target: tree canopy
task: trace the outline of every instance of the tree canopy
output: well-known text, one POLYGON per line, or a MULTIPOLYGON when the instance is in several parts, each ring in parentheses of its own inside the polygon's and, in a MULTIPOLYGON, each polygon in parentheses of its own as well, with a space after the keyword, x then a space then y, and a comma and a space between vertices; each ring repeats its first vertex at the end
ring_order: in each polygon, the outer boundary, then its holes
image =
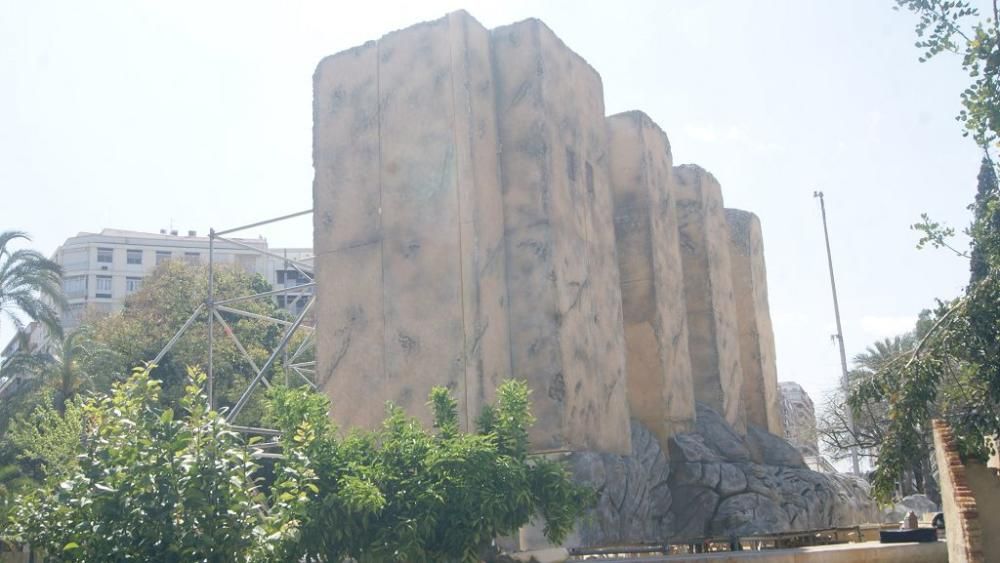
POLYGON ((890 500, 898 478, 914 450, 920 447, 932 416, 944 418, 952 425, 964 456, 985 457, 988 437, 1000 436, 1000 229, 1000 205, 996 185, 996 166, 992 154, 1000 137, 1000 16, 994 3, 992 13, 985 18, 968 2, 960 0, 897 0, 897 6, 917 15, 917 47, 923 50, 921 61, 946 53, 957 54, 972 83, 961 93, 962 112, 957 116, 965 135, 971 137, 983 150, 976 195, 969 209, 974 213, 968 232, 972 243, 968 253, 953 248, 947 239, 955 231, 930 219, 927 215, 914 227, 923 234, 919 245, 945 246, 971 258, 969 283, 962 295, 950 302, 943 302, 926 318, 926 331, 912 347, 858 383, 849 401, 856 413, 871 401, 887 404, 885 434, 879 449, 873 488, 880 500, 890 500))

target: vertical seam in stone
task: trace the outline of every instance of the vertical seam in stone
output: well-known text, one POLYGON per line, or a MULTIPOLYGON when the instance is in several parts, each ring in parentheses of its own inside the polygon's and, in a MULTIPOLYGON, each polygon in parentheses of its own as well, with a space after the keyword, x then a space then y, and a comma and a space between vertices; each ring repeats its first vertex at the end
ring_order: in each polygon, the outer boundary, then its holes
POLYGON ((718 400, 710 402, 716 405, 725 418, 726 411, 725 395, 722 385, 722 359, 718 343, 718 332, 714 291, 713 277, 710 258, 709 238, 707 234, 709 227, 708 208, 705 195, 706 174, 700 171, 695 171, 700 220, 701 224, 698 233, 703 245, 707 287, 706 292, 708 309, 707 313, 710 317, 709 327, 710 341, 714 349, 712 350, 714 378, 712 388, 713 396, 718 400))
POLYGON ((504 215, 501 219, 501 241, 504 251, 503 293, 505 300, 505 310, 507 318, 507 347, 510 373, 505 376, 513 379, 516 373, 514 358, 511 315, 510 284, 510 254, 508 243, 506 216, 504 205, 505 201, 505 187, 502 169, 503 165, 503 148, 501 140, 500 93, 501 85, 498 79, 496 56, 494 46, 494 31, 489 29, 487 47, 489 51, 490 73, 493 88, 493 98, 494 130, 496 138, 497 153, 496 164, 497 185, 500 191, 500 212, 504 215))
MULTIPOLYGON (((459 267, 459 280, 462 333, 462 370, 465 418, 464 424, 467 432, 470 424, 468 362, 468 321, 466 317, 465 288, 465 273, 468 266, 464 252, 465 245, 463 240, 462 193, 463 178, 461 174, 462 168, 458 151, 459 147, 459 120, 457 115, 460 110, 457 104, 455 77, 456 62, 454 48, 455 30, 452 24, 452 14, 446 17, 449 39, 448 43, 453 114, 452 115, 452 128, 454 149, 456 157, 454 164, 456 171, 455 191, 456 205, 459 267)), ((462 28, 457 32, 464 33, 464 19, 462 28)), ((469 149, 471 151, 471 143, 469 149)))
POLYGON ((376 56, 375 64, 376 84, 376 113, 378 148, 377 168, 378 190, 379 194, 377 219, 378 223, 379 242, 380 280, 382 297, 381 302, 383 325, 382 355, 383 359, 383 385, 387 382, 389 373, 388 348, 387 302, 385 292, 385 232, 382 219, 384 211, 383 209, 382 152, 383 147, 381 126, 382 122, 381 58, 381 40, 377 40, 375 44, 376 56))
MULTIPOLYGON (((541 167, 543 186, 541 202, 543 212, 547 225, 544 235, 549 250, 546 264, 551 270, 553 279, 549 285, 557 313, 562 313, 559 300, 559 277, 556 266, 558 263, 554 256, 556 247, 556 233, 552 223, 551 202, 554 177, 549 173, 555 169, 551 165, 556 135, 543 123, 542 135, 545 143, 544 157, 545 161, 541 167)), ((534 44, 535 52, 539 54, 535 62, 538 91, 537 97, 541 105, 542 112, 546 112, 545 81, 539 70, 544 61, 540 26, 544 24, 535 19, 530 25, 531 40, 534 44)), ((568 409, 561 409, 560 418, 559 445, 551 451, 567 451, 567 442, 573 442, 576 440, 567 440, 566 433, 574 430, 566 419, 568 409)), ((558 364, 557 373, 565 379, 566 359, 563 353, 563 328, 561 324, 556 329, 559 336, 554 343, 557 352, 558 364)), ((547 387, 551 381, 545 381, 547 387)))

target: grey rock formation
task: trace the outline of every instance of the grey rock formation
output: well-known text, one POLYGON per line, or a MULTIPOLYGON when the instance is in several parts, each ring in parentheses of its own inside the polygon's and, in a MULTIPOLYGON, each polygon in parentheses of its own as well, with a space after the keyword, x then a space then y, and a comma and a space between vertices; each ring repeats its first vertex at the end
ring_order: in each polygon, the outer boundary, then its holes
POLYGON ((722 417, 718 412, 699 402, 696 406, 696 431, 703 439, 706 445, 713 449, 727 461, 750 461, 750 453, 744 440, 722 417))
POLYGON ((758 464, 802 468, 807 468, 800 451, 785 440, 759 427, 749 424, 746 441, 752 460, 758 464))
POLYGON ((750 426, 746 440, 736 434, 715 411, 702 404, 697 404, 697 433, 678 434, 670 442, 671 466, 669 481, 674 500, 675 540, 818 529, 876 521, 878 514, 865 483, 847 476, 822 474, 807 469, 796 449, 780 438, 769 434, 762 429, 750 426))
POLYGON ((567 455, 567 464, 577 480, 592 485, 598 492, 598 505, 584 518, 577 531, 580 545, 607 545, 735 536, 817 529, 879 521, 879 515, 866 482, 846 475, 816 473, 807 468, 797 450, 783 439, 750 425, 746 439, 739 436, 716 411, 698 402, 696 431, 673 435, 669 441, 669 461, 653 434, 638 420, 631 421, 631 454, 626 456, 593 452, 578 452, 567 455))
POLYGON ((593 487, 598 493, 597 506, 584 517, 577 531, 581 545, 598 545, 655 542, 669 536, 673 527, 671 510, 672 496, 668 484, 670 469, 667 459, 657 440, 645 426, 634 419, 631 424, 632 453, 626 456, 589 451, 570 454, 566 463, 576 479, 593 487))

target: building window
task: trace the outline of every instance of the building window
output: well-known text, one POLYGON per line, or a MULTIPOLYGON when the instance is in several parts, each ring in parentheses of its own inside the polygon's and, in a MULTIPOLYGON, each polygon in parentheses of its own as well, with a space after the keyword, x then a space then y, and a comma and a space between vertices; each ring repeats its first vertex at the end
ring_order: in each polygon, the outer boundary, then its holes
POLYGON ((277 283, 292 287, 309 283, 308 277, 298 271, 293 269, 287 270, 277 270, 276 273, 277 283))
POLYGON ((187 263, 193 265, 197 265, 200 261, 200 253, 196 252, 184 252, 184 258, 187 263))
POLYGON ((96 276, 96 298, 112 298, 112 280, 111 276, 100 276, 96 276))
POLYGON ((87 293, 87 277, 83 275, 77 276, 70 276, 63 278, 63 290, 67 298, 72 298, 85 297, 87 293))
POLYGON ((109 248, 97 248, 97 263, 113 263, 113 249, 109 248))
POLYGON ((126 293, 130 294, 134 293, 140 289, 142 285, 143 278, 139 277, 126 277, 126 293))
POLYGON ((132 265, 142 265, 142 250, 136 249, 127 249, 127 264, 132 265))
POLYGON ((171 251, 156 251, 155 263, 157 266, 171 259, 172 255, 171 251))

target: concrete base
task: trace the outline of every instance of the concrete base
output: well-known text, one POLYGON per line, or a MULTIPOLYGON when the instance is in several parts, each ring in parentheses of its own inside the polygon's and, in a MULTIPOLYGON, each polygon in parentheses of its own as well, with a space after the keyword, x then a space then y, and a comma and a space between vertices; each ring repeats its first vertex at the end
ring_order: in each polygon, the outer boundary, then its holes
POLYGON ((943 541, 928 543, 883 544, 872 542, 809 547, 790 549, 715 553, 691 555, 626 559, 620 561, 652 563, 670 563, 688 561, 734 562, 757 561, 772 563, 928 563, 948 563, 947 546, 943 541))
POLYGON ((569 560, 569 552, 564 548, 549 548, 538 550, 514 553, 510 557, 516 560, 535 563, 560 563, 569 560))

